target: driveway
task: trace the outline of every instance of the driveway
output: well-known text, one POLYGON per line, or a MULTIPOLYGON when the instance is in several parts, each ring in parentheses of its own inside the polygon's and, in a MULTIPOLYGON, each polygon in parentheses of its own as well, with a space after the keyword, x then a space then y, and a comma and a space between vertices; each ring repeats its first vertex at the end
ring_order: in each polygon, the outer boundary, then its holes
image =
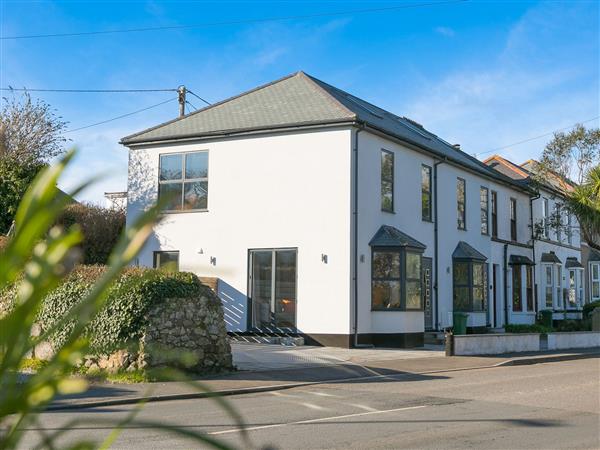
POLYGON ((396 360, 444 356, 443 346, 428 346, 416 349, 388 349, 384 348, 370 349, 349 349, 330 347, 302 346, 291 347, 279 345, 248 343, 232 341, 231 344, 233 361, 239 370, 253 371, 262 370, 271 370, 345 364, 353 364, 362 365, 370 361, 396 360))

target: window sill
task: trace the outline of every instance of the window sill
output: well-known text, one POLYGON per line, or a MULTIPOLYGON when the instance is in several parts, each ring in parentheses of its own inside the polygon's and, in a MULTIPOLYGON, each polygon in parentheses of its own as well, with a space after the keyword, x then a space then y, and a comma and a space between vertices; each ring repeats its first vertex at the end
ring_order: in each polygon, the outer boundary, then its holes
POLYGON ((392 308, 384 308, 386 309, 380 308, 377 309, 371 308, 371 312, 418 312, 422 312, 425 310, 421 309, 412 309, 392 308))
POLYGON ((386 213, 391 214, 395 214, 395 211, 385 210, 383 209, 380 211, 386 213))
POLYGON ((430 223, 434 223, 435 222, 431 219, 422 218, 422 222, 430 223))
POLYGON ((188 210, 168 210, 160 211, 159 215, 182 214, 193 213, 202 213, 209 212, 209 210, 207 209, 190 209, 188 210))

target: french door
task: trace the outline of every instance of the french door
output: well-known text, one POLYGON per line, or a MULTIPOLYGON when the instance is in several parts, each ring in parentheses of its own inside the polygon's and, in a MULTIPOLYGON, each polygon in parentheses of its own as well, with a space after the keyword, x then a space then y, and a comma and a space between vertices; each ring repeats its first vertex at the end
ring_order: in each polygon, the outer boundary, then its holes
POLYGON ((276 331, 280 329, 296 329, 296 295, 297 273, 297 249, 262 249, 249 251, 249 285, 251 312, 251 324, 253 328, 269 331, 276 331))

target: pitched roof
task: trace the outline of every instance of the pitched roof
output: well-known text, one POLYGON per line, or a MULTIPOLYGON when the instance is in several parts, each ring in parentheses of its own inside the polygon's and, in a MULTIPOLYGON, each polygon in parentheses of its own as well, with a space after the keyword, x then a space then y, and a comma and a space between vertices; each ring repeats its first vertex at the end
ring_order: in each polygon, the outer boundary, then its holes
POLYGON ((583 268, 583 265, 578 261, 576 257, 568 257, 566 258, 565 267, 568 268, 583 268))
POLYGON ((561 264, 562 262, 556 255, 553 251, 548 252, 550 253, 542 253, 541 258, 541 262, 544 263, 552 263, 561 264))
POLYGON ((166 140, 220 136, 231 133, 268 130, 289 127, 343 123, 362 123, 385 134, 416 146, 438 157, 443 158, 484 175, 523 188, 511 179, 428 131, 421 125, 405 117, 398 116, 300 71, 182 117, 123 138, 120 143, 127 145, 155 142, 166 140))
POLYGON ((487 257, 478 251, 467 243, 463 241, 459 241, 459 242, 452 255, 452 259, 460 259, 482 261, 486 261, 487 257))
POLYGON ((382 225, 368 244, 371 246, 376 247, 408 247, 416 249, 425 250, 426 246, 417 240, 395 228, 387 225, 382 225))
POLYGON ((521 255, 510 255, 509 261, 508 264, 511 265, 535 265, 535 264, 529 257, 521 255))

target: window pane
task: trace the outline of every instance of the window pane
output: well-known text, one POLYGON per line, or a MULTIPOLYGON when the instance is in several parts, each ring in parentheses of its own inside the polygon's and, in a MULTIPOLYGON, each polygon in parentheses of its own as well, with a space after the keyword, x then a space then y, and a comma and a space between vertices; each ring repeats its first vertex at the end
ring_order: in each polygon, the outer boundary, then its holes
POLYGON ((422 206, 422 220, 431 220, 431 168, 428 166, 422 166, 422 194, 421 192, 422 198, 421 197, 422 206))
POLYGON ((159 199, 168 198, 167 204, 165 204, 164 209, 167 210, 180 210, 182 205, 182 183, 165 183, 163 184, 159 184, 159 199))
POLYGON ((545 303, 547 308, 552 308, 553 306, 553 301, 552 296, 553 288, 551 287, 546 287, 545 292, 545 303))
POLYGON ((459 229, 466 229, 466 223, 465 217, 466 219, 465 196, 465 180, 458 177, 457 182, 456 194, 457 196, 457 217, 458 221, 457 223, 459 229))
POLYGON ((252 279, 251 296, 253 313, 252 311, 253 326, 258 327, 264 327, 271 326, 273 321, 271 308, 272 292, 272 272, 273 268, 272 255, 272 251, 254 251, 252 254, 252 266, 251 271, 252 279))
POLYGON ((488 234, 488 188, 480 188, 480 198, 481 220, 481 234, 488 234))
POLYGON ((373 252, 373 278, 379 279, 396 278, 396 279, 400 278, 400 252, 373 252))
POLYGON ((182 154, 177 154, 173 155, 160 155, 160 181, 171 180, 180 180, 182 177, 182 154))
POLYGON ((454 287, 454 311, 470 311, 469 289, 468 287, 454 287))
POLYGON ((274 318, 276 327, 295 327, 296 295, 296 250, 281 250, 275 252, 276 261, 275 284, 275 305, 274 318))
POLYGON ((453 276, 454 284, 463 285, 468 285, 469 281, 468 274, 468 263, 464 262, 455 262, 453 265, 453 276))
POLYGON ((155 252, 155 268, 165 271, 174 272, 178 270, 178 266, 179 252, 155 252))
POLYGON ((484 288, 474 288, 473 291, 473 311, 483 311, 484 309, 484 288))
POLYGON ((512 267, 512 284, 513 306, 513 311, 522 311, 522 287, 521 266, 517 265, 512 267))
POLYGON ((381 186, 381 204, 382 210, 389 211, 393 211, 393 186, 392 182, 382 181, 381 186))
POLYGON ((473 263, 473 285, 476 286, 482 286, 484 283, 484 267, 482 263, 473 263))
POLYGON ((419 254, 411 253, 406 253, 406 278, 411 279, 420 279, 421 275, 421 257, 419 254))
POLYGON ((372 309, 379 309, 400 308, 400 281, 373 281, 372 286, 372 309))
POLYGON ((552 267, 550 266, 546 266, 546 285, 548 286, 552 286, 553 282, 552 277, 552 267))
POLYGON ((393 167, 394 159, 392 153, 385 151, 381 151, 381 179, 390 181, 393 180, 393 167))
POLYGON ((183 209, 207 209, 207 202, 208 182, 185 182, 184 204, 183 209))
POLYGON ((198 152, 194 153, 186 154, 185 169, 185 177, 189 179, 190 178, 204 178, 208 177, 208 152, 198 152))
POLYGON ((406 309, 421 309, 422 307, 421 282, 420 279, 419 281, 407 281, 406 286, 406 309))
POLYGON ((594 282, 592 282, 592 296, 595 300, 596 299, 600 297, 600 282, 596 281, 594 282))
POLYGON ((599 274, 600 270, 600 265, 596 264, 592 264, 592 277, 594 280, 598 280, 600 278, 599 274))

